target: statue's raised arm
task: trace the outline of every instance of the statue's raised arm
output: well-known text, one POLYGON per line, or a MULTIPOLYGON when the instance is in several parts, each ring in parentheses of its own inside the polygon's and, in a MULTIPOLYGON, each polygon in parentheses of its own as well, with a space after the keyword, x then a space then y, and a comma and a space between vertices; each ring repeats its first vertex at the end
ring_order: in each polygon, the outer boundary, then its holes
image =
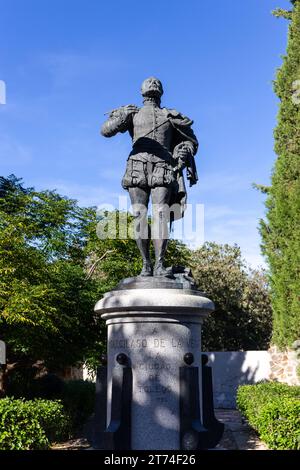
POLYGON ((111 137, 115 135, 119 132, 123 133, 127 131, 131 132, 133 125, 132 118, 134 114, 138 112, 139 109, 136 105, 129 105, 123 106, 114 110, 109 113, 109 118, 104 123, 101 128, 101 134, 105 137, 111 137))

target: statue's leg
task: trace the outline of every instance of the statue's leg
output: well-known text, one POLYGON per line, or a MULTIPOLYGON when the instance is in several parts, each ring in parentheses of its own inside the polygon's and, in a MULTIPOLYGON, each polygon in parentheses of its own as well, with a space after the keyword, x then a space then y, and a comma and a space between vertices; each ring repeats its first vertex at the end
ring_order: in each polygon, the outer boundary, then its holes
POLYGON ((143 263, 143 267, 140 276, 152 276, 153 271, 150 256, 150 228, 148 222, 148 207, 150 192, 150 190, 148 191, 138 187, 132 187, 128 189, 131 201, 133 215, 135 218, 135 226, 134 224, 135 236, 136 242, 142 257, 143 263))
POLYGON ((169 271, 164 266, 164 259, 169 237, 169 229, 170 213, 169 204, 171 193, 170 187, 156 187, 151 190, 152 202, 153 210, 152 235, 155 254, 155 258, 154 275, 159 276, 164 276, 169 274, 169 271))

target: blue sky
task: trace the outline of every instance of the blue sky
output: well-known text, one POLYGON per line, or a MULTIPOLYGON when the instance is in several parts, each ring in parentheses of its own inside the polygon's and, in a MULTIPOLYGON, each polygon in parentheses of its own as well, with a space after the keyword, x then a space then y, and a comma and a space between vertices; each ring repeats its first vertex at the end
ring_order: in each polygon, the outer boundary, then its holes
POLYGON ((130 137, 126 134, 107 139, 100 137, 99 130, 106 111, 127 103, 141 104, 140 87, 142 80, 151 75, 159 76, 164 86, 163 106, 177 109, 195 120, 194 129, 200 144, 197 161, 200 182, 189 191, 189 202, 205 204, 205 239, 222 243, 239 243, 245 258, 254 267, 263 264, 259 246, 258 221, 264 214, 264 197, 251 187, 253 182, 268 184, 275 156, 273 152, 273 130, 275 126, 278 103, 272 89, 272 81, 286 48, 287 21, 273 18, 269 12, 276 7, 289 7, 288 0, 151 0, 117 0, 110 2, 98 0, 0 0, 0 80, 5 80, 7 91, 7 105, 0 105, 0 175, 13 174, 24 178, 25 184, 35 186, 39 189, 50 188, 77 199, 82 205, 117 204, 119 195, 126 195, 120 184, 130 146, 130 137))

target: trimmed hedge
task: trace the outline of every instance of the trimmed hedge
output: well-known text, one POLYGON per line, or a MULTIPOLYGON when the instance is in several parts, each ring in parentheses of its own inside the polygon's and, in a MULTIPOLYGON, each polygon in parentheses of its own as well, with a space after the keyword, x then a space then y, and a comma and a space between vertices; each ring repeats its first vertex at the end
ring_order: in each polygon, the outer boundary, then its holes
POLYGON ((33 450, 48 449, 51 442, 57 441, 68 437, 70 425, 69 419, 64 411, 63 406, 60 402, 56 401, 39 400, 27 401, 21 399, 5 398, 0 400, 0 450, 33 450))
POLYGON ((271 449, 284 450, 300 450, 300 387, 274 382, 240 386, 237 393, 237 404, 238 408, 245 417, 249 423, 258 433, 260 437, 271 449))
POLYGON ((40 399, 61 401, 66 413, 70 419, 72 436, 78 435, 81 431, 84 425, 90 416, 94 412, 95 394, 95 384, 89 381, 81 380, 74 380, 64 381, 55 374, 49 373, 40 378, 34 379, 25 371, 18 371, 18 373, 12 375, 9 385, 8 396, 28 400, 40 399))

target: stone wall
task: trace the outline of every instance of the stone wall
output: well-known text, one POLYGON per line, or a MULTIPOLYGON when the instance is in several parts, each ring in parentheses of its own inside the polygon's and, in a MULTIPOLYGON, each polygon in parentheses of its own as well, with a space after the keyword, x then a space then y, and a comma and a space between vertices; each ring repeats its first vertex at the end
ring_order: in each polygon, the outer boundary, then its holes
POLYGON ((300 365, 296 355, 296 351, 291 350, 282 352, 275 345, 269 349, 270 361, 270 380, 282 382, 287 383, 290 385, 300 385, 300 380, 297 374, 297 366, 300 365))
POLYGON ((268 351, 223 352, 208 352, 209 364, 212 368, 214 393, 214 402, 216 408, 236 408, 236 396, 238 385, 254 384, 264 380, 269 380, 287 383, 290 385, 300 385, 300 381, 297 375, 297 366, 299 363, 296 356, 296 352, 291 350, 283 352, 279 351, 275 346, 268 351))
POLYGON ((269 380, 271 371, 270 366, 270 356, 268 351, 234 351, 230 352, 207 352, 209 359, 208 365, 212 367, 214 398, 214 403, 216 408, 236 408, 236 396, 237 390, 240 385, 250 384, 254 384, 264 380, 269 380))

